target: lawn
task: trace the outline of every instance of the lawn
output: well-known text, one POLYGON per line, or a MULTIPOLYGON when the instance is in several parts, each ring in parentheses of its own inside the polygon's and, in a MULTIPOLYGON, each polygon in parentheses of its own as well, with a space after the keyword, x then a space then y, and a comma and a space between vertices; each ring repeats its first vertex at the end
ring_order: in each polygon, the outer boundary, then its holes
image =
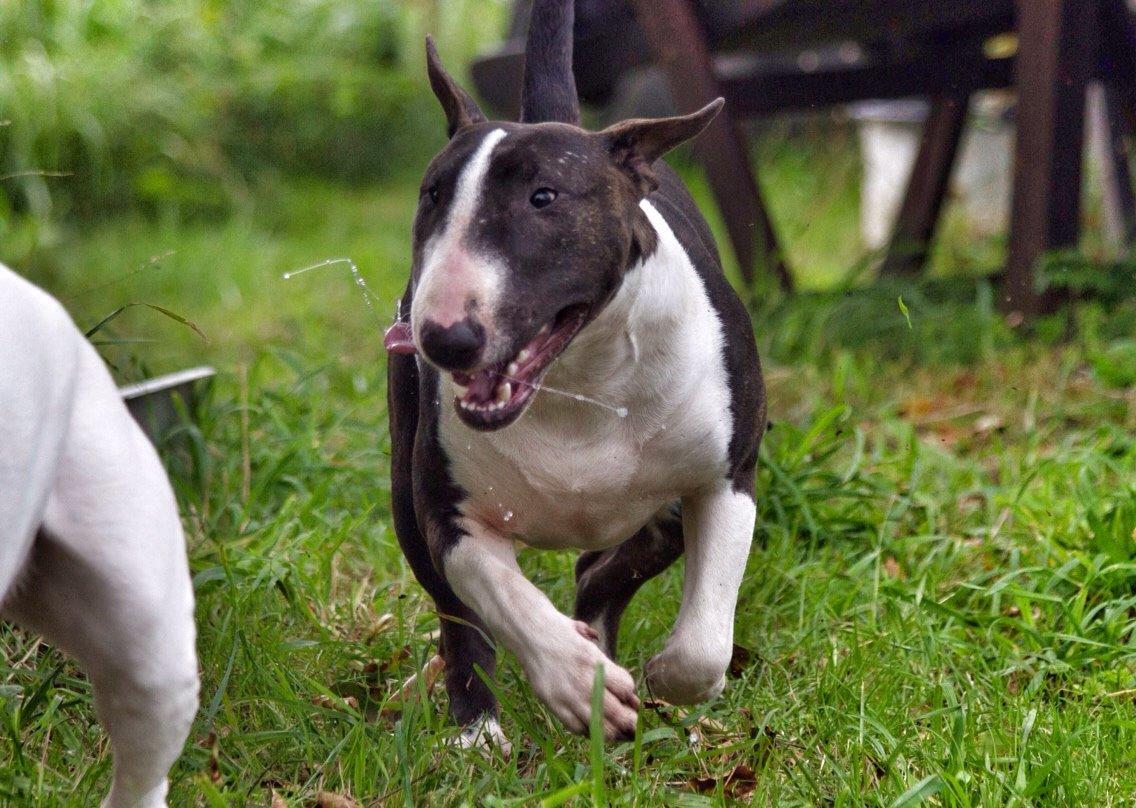
MULTIPOLYGON (((856 260, 846 244, 853 198, 842 183, 820 212, 800 201, 842 157, 771 171, 798 263, 822 292, 756 301, 754 322, 765 362, 773 427, 764 443, 758 485, 759 527, 738 610, 735 663, 725 696, 691 712, 646 700, 636 741, 600 749, 564 732, 535 699, 513 659, 505 658, 498 685, 514 754, 508 761, 454 748, 444 693, 414 676, 434 654, 438 621, 401 557, 390 523, 384 358, 380 337, 408 271, 414 176, 354 187, 285 178, 260 188, 231 217, 183 221, 128 214, 61 229, 51 244, 22 257, 17 267, 61 297, 84 328, 127 301, 158 303, 195 322, 207 339, 147 308, 132 308, 94 337, 122 380, 208 361, 221 371, 192 428, 170 437, 164 447, 183 510, 198 601, 203 704, 184 756, 172 773, 172 806, 311 805, 320 792, 349 795, 363 805, 711 804, 858 805, 1121 805, 1136 792, 1136 361, 1134 304, 1080 304, 1029 329, 1011 329, 995 311, 989 283, 962 281, 922 286, 832 287, 839 268, 856 260), (338 256, 355 260, 375 300, 371 311, 342 265, 284 280, 282 274, 338 256)), ((92 806, 106 789, 110 762, 80 670, 29 634, 0 628, 0 803, 92 806)), ((624 618, 620 657, 637 676, 664 639, 680 603, 681 564, 644 587, 624 618)), ((570 607, 572 556, 528 551, 521 564, 558 605, 570 607)))

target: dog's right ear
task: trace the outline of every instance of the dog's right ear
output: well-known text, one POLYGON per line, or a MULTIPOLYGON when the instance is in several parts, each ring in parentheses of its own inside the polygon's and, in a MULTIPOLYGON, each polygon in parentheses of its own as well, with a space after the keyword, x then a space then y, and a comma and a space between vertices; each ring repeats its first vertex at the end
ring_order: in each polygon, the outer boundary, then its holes
POLYGON ((426 36, 426 48, 428 75, 432 89, 443 109, 447 119, 447 134, 452 138, 456 132, 467 126, 487 120, 480 108, 464 89, 460 87, 443 67, 432 37, 426 36))
POLYGON ((658 181, 652 168, 654 162, 679 144, 696 136, 713 120, 725 103, 723 98, 718 98, 701 109, 688 115, 656 119, 634 119, 618 123, 598 133, 616 165, 628 175, 637 186, 642 196, 646 196, 657 188, 658 181))

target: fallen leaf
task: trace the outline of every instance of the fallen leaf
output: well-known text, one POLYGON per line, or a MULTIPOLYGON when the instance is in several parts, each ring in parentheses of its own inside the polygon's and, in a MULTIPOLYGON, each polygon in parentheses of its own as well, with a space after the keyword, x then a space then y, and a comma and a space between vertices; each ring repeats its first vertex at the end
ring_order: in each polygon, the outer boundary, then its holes
POLYGON ((926 396, 913 396, 900 403, 898 410, 899 416, 905 418, 918 418, 923 417, 942 408, 941 402, 926 396))
POLYGON ((724 790, 727 796, 737 799, 742 799, 752 794, 756 787, 756 777, 754 771, 744 763, 739 763, 727 777, 724 784, 724 790))
POLYGON ((392 626, 395 622, 395 616, 391 613, 385 613, 376 617, 367 628, 366 632, 366 636, 369 641, 372 640, 392 626))
POLYGON ((733 648, 728 670, 729 675, 733 678, 738 678, 748 668, 754 663, 754 654, 750 649, 735 643, 733 648))
POLYGON ((343 705, 356 710, 358 707, 358 701, 356 697, 352 696, 345 696, 340 699, 336 699, 324 694, 318 694, 310 699, 311 703, 322 708, 336 710, 341 709, 343 705))
POLYGON ((359 808, 359 803, 349 796, 341 795, 330 792, 322 791, 317 793, 315 804, 315 808, 359 808))
POLYGON ((739 763, 722 779, 714 777, 697 777, 691 778, 686 782, 687 787, 698 793, 704 794, 714 792, 721 781, 723 794, 731 799, 743 799, 752 794, 756 787, 756 777, 751 767, 744 763, 739 763))
POLYGON ((718 782, 717 778, 709 777, 696 777, 690 778, 687 782, 687 786, 694 791, 698 793, 708 793, 713 791, 716 787, 718 782))
POLYGON ((436 682, 443 670, 445 664, 443 658, 435 653, 427 662, 419 672, 411 676, 391 699, 392 706, 382 712, 389 714, 397 711, 402 703, 418 698, 418 683, 420 678, 427 694, 431 693, 436 682))
POLYGON ((884 569, 887 575, 893 579, 902 580, 907 579, 905 574, 896 558, 892 556, 888 556, 884 562, 884 569))
POLYGON ((270 808, 288 808, 288 804, 275 789, 272 789, 270 793, 270 808))

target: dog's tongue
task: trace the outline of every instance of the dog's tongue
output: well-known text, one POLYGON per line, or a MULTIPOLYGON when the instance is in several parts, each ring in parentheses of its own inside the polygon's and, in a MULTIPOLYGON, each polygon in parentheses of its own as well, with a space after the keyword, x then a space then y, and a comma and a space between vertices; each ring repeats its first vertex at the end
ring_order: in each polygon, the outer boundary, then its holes
POLYGON ((413 334, 410 324, 406 322, 396 322, 385 331, 384 338, 384 347, 389 353, 396 354, 411 355, 416 353, 416 347, 413 340, 413 334))

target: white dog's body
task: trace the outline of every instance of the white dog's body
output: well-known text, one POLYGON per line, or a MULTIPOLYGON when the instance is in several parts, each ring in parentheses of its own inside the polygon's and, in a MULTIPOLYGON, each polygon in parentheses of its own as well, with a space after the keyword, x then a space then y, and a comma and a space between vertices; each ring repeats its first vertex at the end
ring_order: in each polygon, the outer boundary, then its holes
POLYGON ((40 633, 79 660, 93 684, 98 713, 111 738, 115 761, 113 786, 105 804, 114 808, 152 808, 165 805, 167 771, 181 750, 197 705, 198 688, 192 590, 176 502, 155 451, 128 413, 103 362, 56 300, 0 265, 0 545, 0 609, 5 617, 40 633))

